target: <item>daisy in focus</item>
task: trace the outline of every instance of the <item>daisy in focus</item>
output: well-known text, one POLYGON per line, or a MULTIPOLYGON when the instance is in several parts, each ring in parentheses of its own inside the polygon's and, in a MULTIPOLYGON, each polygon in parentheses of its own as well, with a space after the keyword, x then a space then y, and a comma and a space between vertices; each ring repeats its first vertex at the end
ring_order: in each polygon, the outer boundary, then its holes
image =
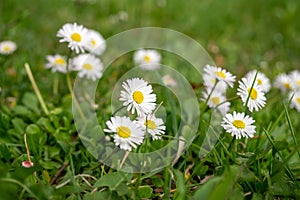
POLYGON ((151 136, 153 140, 156 140, 161 138, 161 134, 162 135, 165 133, 166 127, 164 124, 163 120, 161 118, 157 118, 154 116, 142 116, 137 118, 137 124, 138 124, 143 128, 141 129, 145 132, 147 131, 151 136))
POLYGON ((109 129, 104 129, 105 132, 115 133, 113 137, 114 138, 114 142, 118 147, 119 145, 120 149, 131 151, 133 146, 133 148, 135 148, 143 142, 144 137, 144 133, 142 130, 142 128, 135 123, 131 121, 129 117, 123 116, 124 117, 117 116, 115 117, 111 117, 110 121, 107 121, 106 124, 108 128, 109 129))
POLYGON ((85 45, 85 49, 91 53, 92 53, 98 56, 102 54, 105 51, 106 47, 106 42, 100 33, 94 30, 89 29, 87 35, 88 35, 87 44, 85 45))
POLYGON ((229 112, 230 108, 230 102, 225 102, 226 100, 226 98, 224 94, 216 90, 211 93, 211 91, 212 90, 208 89, 206 91, 202 93, 203 97, 201 100, 204 101, 206 101, 208 98, 209 97, 209 99, 207 102, 208 107, 211 108, 215 108, 220 111, 223 116, 229 112), (209 96, 210 95, 210 98, 209 96))
POLYGON ((78 70, 78 76, 82 78, 85 77, 94 81, 101 78, 103 73, 103 65, 100 59, 95 56, 91 54, 80 54, 71 60, 70 63, 74 69, 78 70))
POLYGON ((298 90, 299 92, 300 90, 300 71, 296 70, 292 71, 289 75, 289 77, 290 77, 292 81, 291 86, 294 91, 298 90))
POLYGON ((274 87, 280 89, 282 93, 286 93, 284 92, 288 91, 292 89, 292 82, 293 82, 291 78, 291 77, 286 74, 282 74, 284 73, 277 75, 274 81, 274 87))
POLYGON ((248 107, 249 111, 252 112, 253 110, 257 111, 263 107, 264 107, 266 103, 266 99, 265 94, 260 86, 255 82, 253 86, 252 91, 251 89, 253 82, 253 80, 245 78, 242 78, 241 82, 240 80, 239 82, 239 86, 238 90, 237 95, 240 96, 244 104, 243 105, 248 107), (246 102, 248 98, 248 96, 250 96, 248 102, 249 103, 246 102))
POLYGON ((248 137, 252 138, 254 136, 255 132, 255 128, 256 128, 253 124, 255 121, 253 118, 247 115, 244 114, 246 113, 236 113, 234 110, 233 114, 226 114, 222 121, 221 125, 225 130, 226 132, 231 134, 232 136, 237 138, 238 139, 239 139, 243 137, 249 138, 248 137))
MULTIPOLYGON (((257 85, 259 85, 265 93, 269 92, 271 88, 270 80, 268 79, 266 75, 261 72, 258 72, 256 77, 256 81, 257 85)), ((255 70, 248 72, 245 76, 246 78, 252 80, 253 82, 256 74, 256 71, 255 70)))
POLYGON ((155 108, 156 104, 156 95, 151 93, 153 92, 152 87, 152 86, 148 84, 148 82, 142 79, 138 78, 131 78, 133 79, 129 79, 122 83, 122 86, 124 90, 121 91, 121 94, 120 101, 124 101, 123 106, 127 106, 127 110, 134 114, 136 110, 138 116, 146 115, 151 113, 155 108))
POLYGON ((16 43, 12 41, 7 40, 5 41, 0 42, 0 54, 7 55, 9 55, 13 53, 17 48, 17 47, 16 43))
POLYGON ((226 70, 219 67, 214 66, 206 65, 204 69, 204 73, 205 73, 211 77, 215 79, 225 83, 230 87, 232 88, 236 78, 236 76, 234 76, 229 72, 226 71, 226 70))
POLYGON ((150 50, 140 49, 135 52, 133 58, 135 64, 139 65, 142 69, 147 70, 154 70, 159 68, 160 66, 161 56, 158 52, 154 50, 150 50))
POLYGON ((299 113, 300 111, 300 91, 295 91, 297 92, 290 92, 289 95, 289 99, 291 99, 291 103, 290 106, 291 108, 295 108, 299 113))
MULTIPOLYGON (((47 61, 45 68, 49 69, 50 68, 53 73, 59 71, 57 72, 66 73, 67 71, 67 64, 66 57, 62 56, 58 54, 54 55, 49 55, 46 57, 47 61)), ((70 68, 69 70, 71 70, 70 68)))
POLYGON ((214 91, 217 91, 221 93, 226 93, 226 91, 228 87, 228 85, 224 82, 217 81, 219 82, 216 84, 217 79, 215 77, 205 73, 203 75, 204 84, 207 89, 212 90, 214 87, 214 91))
POLYGON ((84 52, 84 48, 86 47, 88 40, 88 29, 81 25, 79 25, 76 23, 70 24, 72 23, 66 23, 58 32, 56 36, 62 38, 58 41, 61 42, 66 42, 68 43, 68 47, 72 50, 75 50, 76 53, 84 52))

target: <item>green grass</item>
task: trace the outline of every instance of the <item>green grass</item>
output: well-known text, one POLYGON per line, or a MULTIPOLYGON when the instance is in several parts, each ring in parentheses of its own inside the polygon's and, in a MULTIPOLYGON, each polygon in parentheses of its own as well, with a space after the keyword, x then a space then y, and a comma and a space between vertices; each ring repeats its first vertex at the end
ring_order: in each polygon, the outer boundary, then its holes
MULTIPOLYGON (((63 74, 53 74, 44 68, 46 55, 59 53, 66 55, 68 51, 66 45, 59 43, 56 34, 64 23, 75 22, 98 31, 106 38, 129 29, 147 26, 165 27, 184 33, 199 42, 208 52, 216 63, 236 75, 239 80, 250 69, 259 69, 273 81, 277 74, 300 68, 300 8, 297 0, 276 1, 257 1, 231 0, 224 2, 216 0, 200 1, 161 0, 103 1, 75 1, 68 0, 38 1, 31 0, 21 3, 17 0, 1 0, 0 5, 0 41, 7 39, 15 41, 19 47, 14 54, 7 56, 0 55, 0 92, 0 199, 175 199, 300 199, 300 168, 299 137, 300 123, 299 113, 294 109, 290 109, 284 97, 274 88, 267 95, 267 106, 258 112, 249 113, 255 120, 256 130, 255 137, 251 139, 232 140, 232 136, 219 129, 212 130, 211 110, 206 110, 203 102, 199 104, 201 111, 208 111, 201 115, 197 137, 192 139, 191 144, 174 165, 169 165, 161 170, 147 173, 130 173, 116 170, 98 161, 85 147, 79 137, 80 131, 76 129, 71 108, 72 100, 63 74), (204 157, 199 155, 204 135, 208 129, 214 134, 221 136, 211 151, 204 157), (45 113, 33 89, 24 66, 26 62, 30 64, 32 72, 49 112, 45 113), (21 162, 27 158, 23 134, 27 133, 27 141, 34 167, 28 169, 21 167, 21 162), (128 18, 118 19, 121 10, 128 14, 128 18), (55 92, 54 81, 58 81, 58 91, 55 92)), ((96 101, 99 106, 96 110, 98 123, 103 127, 111 115, 111 91, 115 83, 132 65, 132 52, 115 61, 100 81, 96 101)), ((145 149, 158 148, 169 143, 178 128, 176 124, 181 120, 176 97, 171 93, 166 93, 160 86, 155 86, 167 114, 167 136, 145 149)), ((196 76, 185 60, 162 51, 163 63, 187 67, 181 71, 196 86, 194 92, 200 97, 202 89, 201 78, 196 76)), ((245 111, 240 99, 231 102, 232 110, 245 111)), ((100 129, 87 127, 96 137, 100 133, 100 129)), ((228 98, 236 96, 236 87, 228 92, 228 98)), ((115 152, 111 146, 111 156, 115 152)), ((76 75, 71 74, 72 82, 76 75)))

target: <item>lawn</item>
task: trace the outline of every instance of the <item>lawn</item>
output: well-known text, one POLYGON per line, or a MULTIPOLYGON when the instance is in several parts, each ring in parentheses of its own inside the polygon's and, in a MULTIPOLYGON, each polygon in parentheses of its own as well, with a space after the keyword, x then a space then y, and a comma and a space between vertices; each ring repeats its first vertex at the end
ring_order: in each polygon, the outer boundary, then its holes
POLYGON ((257 1, 231 0, 224 2, 216 0, 198 1, 163 0, 125 1, 68 0, 36 1, 0 0, 0 145, 0 199, 202 199, 300 199, 300 117, 300 6, 297 0, 276 1, 257 1), (3 41, 14 41, 16 48, 5 49, 3 41), (99 49, 89 46, 102 41, 106 45, 99 49), (97 31, 92 38, 91 29, 97 31))

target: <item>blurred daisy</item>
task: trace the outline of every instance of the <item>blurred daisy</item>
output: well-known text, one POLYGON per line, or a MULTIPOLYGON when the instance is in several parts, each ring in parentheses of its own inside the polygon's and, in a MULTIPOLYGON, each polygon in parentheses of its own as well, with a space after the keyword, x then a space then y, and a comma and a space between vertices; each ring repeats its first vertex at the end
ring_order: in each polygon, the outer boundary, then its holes
POLYGON ((243 137, 249 138, 248 137, 252 138, 254 136, 255 132, 255 127, 256 126, 252 125, 255 121, 253 118, 247 115, 244 114, 246 113, 236 113, 234 110, 233 114, 226 114, 222 121, 221 125, 225 130, 227 133, 231 133, 232 136, 237 138, 238 139, 239 139, 243 137))
POLYGON ((159 68, 160 66, 161 56, 157 51, 153 50, 148 50, 140 49, 135 52, 133 57, 135 64, 139 65, 142 69, 147 70, 154 70, 159 68))
POLYGON ((94 81, 102 77, 103 72, 103 65, 100 59, 95 56, 91 54, 80 54, 71 60, 71 65, 76 69, 79 71, 78 74, 79 77, 85 77, 94 81))
POLYGON ((71 50, 75 50, 77 54, 78 53, 82 52, 83 53, 88 41, 88 29, 81 25, 79 25, 76 23, 70 24, 72 23, 67 23, 58 31, 57 36, 58 37, 63 38, 58 41, 61 42, 68 42, 68 46, 71 50))
POLYGON ((289 95, 289 99, 290 99, 292 98, 290 106, 292 108, 296 108, 299 113, 300 111, 300 91, 295 91, 297 92, 290 92, 289 95))
POLYGON ((292 80, 291 87, 293 90, 300 90, 300 71, 296 70, 292 71, 289 75, 289 76, 291 79, 292 80))
POLYGON ((173 77, 171 75, 167 74, 166 75, 162 77, 162 79, 163 83, 167 86, 175 87, 177 84, 173 77))
POLYGON ((133 148, 135 148, 140 144, 143 142, 144 137, 144 133, 142 130, 142 128, 135 123, 131 121, 129 117, 124 117, 117 116, 115 117, 111 117, 110 121, 107 121, 106 124, 108 128, 103 130, 106 132, 116 133, 113 136, 115 144, 120 147, 120 149, 131 151, 133 146, 133 148))
MULTIPOLYGON (((52 72, 57 72, 57 71, 62 73, 66 73, 67 71, 67 66, 66 57, 62 56, 58 54, 54 55, 50 55, 46 56, 47 61, 48 61, 45 66, 45 68, 49 69, 50 67, 52 72)), ((69 70, 71 70, 70 68, 69 70)))
POLYGON ((228 85, 224 82, 219 81, 215 87, 215 85, 215 84, 217 80, 215 77, 207 74, 203 74, 204 85, 205 85, 207 89, 212 90, 214 86, 214 91, 222 92, 220 93, 226 93, 226 91, 228 87, 228 85))
MULTIPOLYGON (((268 79, 266 75, 260 72, 258 72, 256 77, 256 81, 257 85, 259 85, 262 89, 266 93, 270 91, 271 87, 270 80, 268 79)), ((248 72, 245 77, 250 80, 254 81, 255 76, 256 74, 256 70, 255 70, 248 72)))
POLYGON ((145 114, 150 114, 155 108, 156 95, 151 93, 153 92, 151 85, 148 85, 148 82, 142 79, 138 78, 132 78, 134 79, 129 79, 124 82, 123 82, 122 86, 124 90, 121 91, 121 94, 120 101, 124 101, 123 106, 127 106, 127 110, 130 111, 131 109, 131 113, 134 114, 136 110, 138 116, 141 116, 145 114))
POLYGON ((220 81, 225 83, 230 87, 232 88, 236 77, 231 74, 231 73, 226 71, 226 70, 219 67, 212 66, 208 65, 206 65, 204 69, 204 72, 213 78, 214 78, 220 81))
POLYGON ((161 138, 161 134, 162 136, 165 132, 166 128, 162 119, 160 118, 156 118, 155 116, 151 116, 147 115, 149 116, 141 116, 137 118, 137 124, 139 124, 142 128, 143 131, 146 132, 146 129, 151 136, 153 140, 156 140, 161 138))
POLYGON ((222 115, 224 115, 229 112, 230 108, 230 102, 225 102, 226 100, 226 98, 223 93, 222 93, 218 91, 213 91, 212 94, 210 89, 207 89, 206 91, 201 94, 203 94, 203 98, 201 98, 201 100, 206 101, 209 96, 210 92, 211 94, 209 100, 207 102, 208 107, 213 108, 215 108, 220 111, 222 115), (220 104, 221 103, 223 104, 220 104))
POLYGON ((274 82, 274 87, 275 87, 281 90, 282 94, 283 93, 292 89, 292 86, 293 82, 291 78, 291 77, 286 74, 282 74, 284 73, 277 75, 274 82))
POLYGON ((13 53, 17 48, 17 47, 16 43, 12 41, 7 40, 5 41, 0 42, 0 54, 7 55, 9 55, 13 53))
POLYGON ((253 110, 257 111, 263 107, 265 106, 266 100, 265 94, 260 86, 256 83, 254 85, 251 91, 251 87, 254 81, 246 78, 242 78, 241 82, 240 80, 239 82, 239 86, 237 94, 238 95, 240 96, 244 104, 243 105, 245 106, 248 96, 250 95, 247 106, 250 112, 254 111, 253 110))
POLYGON ((91 53, 92 53, 98 56, 102 54, 105 51, 106 47, 106 42, 100 33, 94 30, 89 29, 87 35, 88 33, 88 40, 86 46, 85 44, 85 49, 91 53))

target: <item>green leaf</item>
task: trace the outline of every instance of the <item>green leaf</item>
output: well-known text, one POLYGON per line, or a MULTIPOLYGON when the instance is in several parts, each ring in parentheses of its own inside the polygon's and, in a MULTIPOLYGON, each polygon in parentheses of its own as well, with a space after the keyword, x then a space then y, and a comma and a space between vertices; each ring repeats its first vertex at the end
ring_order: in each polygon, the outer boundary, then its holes
POLYGON ((121 172, 123 171, 117 171, 119 172, 114 172, 107 174, 103 176, 96 182, 94 186, 97 187, 101 187, 106 186, 111 190, 116 190, 121 183, 127 181, 131 179, 132 175, 132 174, 121 172))
POLYGON ((18 115, 22 116, 23 117, 27 117, 33 113, 27 108, 27 107, 19 105, 17 105, 12 109, 15 114, 18 115))
POLYGON ((176 191, 174 197, 174 199, 184 199, 186 195, 184 194, 186 193, 185 188, 186 188, 185 185, 185 178, 183 174, 183 173, 178 170, 174 169, 173 172, 175 176, 176 187, 176 191))
POLYGON ((22 99, 22 103, 28 108, 38 114, 39 112, 40 114, 39 104, 38 100, 35 94, 33 93, 27 93, 29 92, 25 93, 22 99))
POLYGON ((147 198, 147 199, 151 198, 153 191, 153 189, 149 186, 145 185, 147 186, 140 186, 138 190, 138 196, 141 198, 147 198))
POLYGON ((15 130, 18 134, 23 135, 25 132, 25 127, 26 125, 22 119, 18 118, 14 118, 12 121, 13 126, 15 130))

